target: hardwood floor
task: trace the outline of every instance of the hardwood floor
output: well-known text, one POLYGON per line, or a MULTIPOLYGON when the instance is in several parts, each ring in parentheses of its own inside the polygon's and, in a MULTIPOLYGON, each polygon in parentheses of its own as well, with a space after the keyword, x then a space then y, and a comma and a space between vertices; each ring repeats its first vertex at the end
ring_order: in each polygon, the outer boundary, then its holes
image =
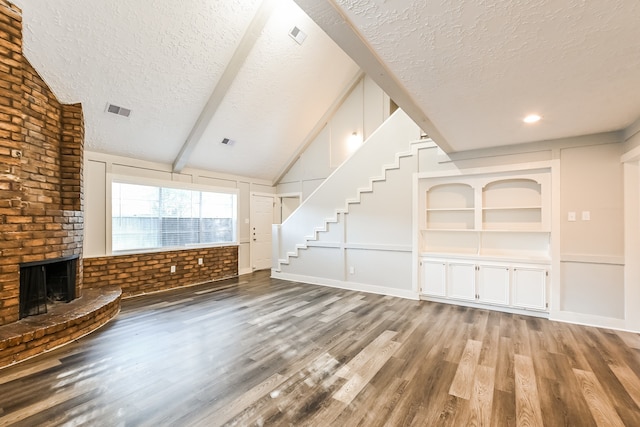
POLYGON ((420 302, 270 279, 265 271, 232 280, 127 300, 119 316, 100 330, 61 349, 0 371, 0 425, 46 426, 61 425, 120 426, 212 426, 216 425, 371 426, 423 425, 428 426, 640 426, 640 335, 559 323, 531 317, 425 302, 420 302))

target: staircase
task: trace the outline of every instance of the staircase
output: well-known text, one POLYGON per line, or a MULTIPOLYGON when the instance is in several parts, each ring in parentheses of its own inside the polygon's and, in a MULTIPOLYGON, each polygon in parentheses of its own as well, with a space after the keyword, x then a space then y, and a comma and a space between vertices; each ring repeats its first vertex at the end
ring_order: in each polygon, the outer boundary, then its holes
POLYGON ((400 168, 400 159, 407 157, 414 156, 421 147, 432 145, 429 140, 419 140, 419 128, 404 112, 398 110, 369 137, 362 147, 329 176, 298 208, 282 225, 273 225, 273 263, 272 268, 274 272, 282 272, 282 265, 288 265, 292 258, 298 257, 301 250, 306 250, 310 243, 319 239, 320 234, 328 231, 329 224, 338 222, 339 215, 348 213, 350 206, 361 202, 362 194, 374 192, 374 183, 386 180, 388 171, 400 168))

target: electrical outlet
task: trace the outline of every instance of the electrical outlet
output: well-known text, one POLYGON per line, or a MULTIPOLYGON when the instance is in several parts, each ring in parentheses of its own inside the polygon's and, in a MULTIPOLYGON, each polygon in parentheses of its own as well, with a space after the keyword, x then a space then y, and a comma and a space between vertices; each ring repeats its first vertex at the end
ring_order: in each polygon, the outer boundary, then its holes
POLYGON ((173 273, 177 272, 176 271, 176 266, 174 265, 173 264, 170 268, 170 272, 173 273))
POLYGON ((349 269, 349 273, 353 275, 354 273, 355 275, 355 268, 352 266, 350 266, 349 269))
POLYGON ((198 258, 198 265, 203 265, 203 258, 198 258))
POLYGON ((576 221, 576 212, 568 212, 568 215, 567 220, 572 222, 576 221))

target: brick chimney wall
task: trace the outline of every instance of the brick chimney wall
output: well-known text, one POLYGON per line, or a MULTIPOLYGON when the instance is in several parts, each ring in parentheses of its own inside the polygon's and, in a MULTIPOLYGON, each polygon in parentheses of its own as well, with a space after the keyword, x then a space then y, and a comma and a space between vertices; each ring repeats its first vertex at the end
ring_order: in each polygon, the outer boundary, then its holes
POLYGON ((82 109, 79 104, 62 105, 22 54, 22 23, 21 10, 6 0, 0 0, 0 325, 11 323, 19 319, 19 263, 79 255, 76 283, 76 296, 80 296, 82 287, 82 244, 84 220, 83 211, 83 169, 84 131, 82 109))

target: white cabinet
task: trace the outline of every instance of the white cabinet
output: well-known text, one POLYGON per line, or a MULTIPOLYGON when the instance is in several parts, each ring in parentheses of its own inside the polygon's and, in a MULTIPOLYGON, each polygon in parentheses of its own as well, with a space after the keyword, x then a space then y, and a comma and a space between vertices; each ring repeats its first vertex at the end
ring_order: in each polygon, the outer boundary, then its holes
POLYGON ((448 296, 455 299, 468 300, 475 300, 476 298, 475 276, 476 268, 475 264, 460 262, 448 262, 448 269, 449 277, 448 286, 448 296))
POLYGON ((500 306, 523 310, 547 311, 547 282, 549 266, 517 263, 499 262, 485 262, 480 258, 473 260, 444 259, 432 258, 420 258, 420 286, 421 294, 427 297, 432 297, 438 300, 464 301, 491 306, 500 306))
POLYGON ((491 304, 510 305, 509 293, 510 287, 510 268, 507 266, 491 265, 478 265, 478 301, 491 304))
POLYGON ((535 268, 518 266, 513 268, 513 306, 538 310, 547 310, 546 295, 547 271, 540 268, 535 268))
POLYGON ((551 262, 551 166, 517 170, 442 176, 418 176, 415 196, 418 212, 416 226, 417 239, 416 247, 421 266, 419 287, 421 294, 440 300, 460 301, 474 306, 481 305, 518 311, 531 310, 547 312, 548 274, 551 262))
POLYGON ((437 296, 442 297, 446 296, 446 262, 440 261, 435 261, 423 260, 420 262, 421 274, 421 292, 426 295, 437 296))

